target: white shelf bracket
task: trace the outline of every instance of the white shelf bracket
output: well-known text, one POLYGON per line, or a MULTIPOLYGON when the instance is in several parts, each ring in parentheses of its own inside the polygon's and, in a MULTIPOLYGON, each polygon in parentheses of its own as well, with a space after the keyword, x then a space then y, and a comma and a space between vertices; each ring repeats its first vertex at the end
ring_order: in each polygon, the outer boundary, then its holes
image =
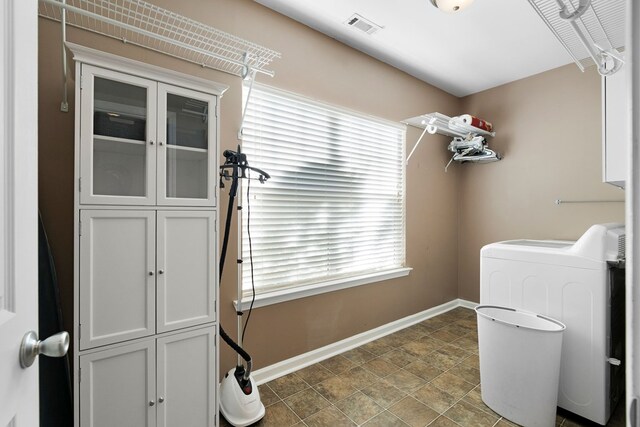
POLYGON ((242 140, 243 136, 243 131, 245 119, 249 104, 254 81, 255 81, 256 77, 256 71, 251 69, 251 68, 248 64, 249 53, 244 53, 243 58, 245 64, 242 72, 242 76, 243 80, 249 80, 249 89, 244 104, 243 112, 240 125, 237 136, 238 140, 242 140))
MULTIPOLYGON (((570 13, 566 5, 563 0, 556 0, 560 8, 559 17, 568 22, 575 32, 578 38, 595 63, 599 73, 603 76, 611 75, 618 71, 623 64, 621 57, 612 51, 608 51, 599 46, 593 39, 589 33, 585 34, 576 21, 580 18, 591 5, 591 0, 581 0, 579 5, 574 12, 570 13)), ((604 33, 604 28, 601 29, 604 33)))
POLYGON ((406 164, 408 165, 409 159, 410 159, 420 143, 426 133, 427 133, 428 127, 425 127, 419 138, 415 144, 409 155, 406 160, 406 164))
MULTIPOLYGON (((62 7, 61 14, 61 27, 62 47, 61 45, 62 53, 62 70, 63 74, 62 91, 62 99, 60 109, 61 111, 66 113, 69 111, 68 100, 68 66, 67 62, 66 41, 66 9, 62 7)), ((62 4, 66 6, 66 0, 62 0, 62 4)))
POLYGON ((563 19, 572 21, 582 16, 587 9, 588 9, 591 4, 591 0, 580 0, 579 5, 573 12, 569 12, 569 11, 564 1, 560 0, 556 0, 560 8, 560 17, 563 19))
POLYGON ((593 62, 601 75, 606 76, 616 73, 624 63, 620 50, 625 44, 625 1, 595 0, 527 0, 533 8, 574 60, 577 66, 584 72, 586 66, 593 62))

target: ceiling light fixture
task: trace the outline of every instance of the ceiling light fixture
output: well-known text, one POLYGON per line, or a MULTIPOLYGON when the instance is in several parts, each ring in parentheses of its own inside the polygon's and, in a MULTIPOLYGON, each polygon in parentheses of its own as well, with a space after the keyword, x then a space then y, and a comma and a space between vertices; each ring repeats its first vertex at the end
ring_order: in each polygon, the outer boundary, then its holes
POLYGON ((474 0, 430 0, 433 5, 439 9, 447 13, 451 13, 458 12, 464 9, 470 5, 474 0))

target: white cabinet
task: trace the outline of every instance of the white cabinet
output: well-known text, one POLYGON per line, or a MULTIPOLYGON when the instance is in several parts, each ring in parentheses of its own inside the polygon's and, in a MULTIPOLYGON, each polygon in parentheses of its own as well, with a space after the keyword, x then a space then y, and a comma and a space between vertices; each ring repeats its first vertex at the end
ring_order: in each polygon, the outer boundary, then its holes
POLYGON ((215 153, 217 129, 216 124, 217 98, 213 95, 98 67, 82 64, 81 69, 80 160, 80 201, 84 204, 196 206, 215 206, 215 153))
POLYGON ((76 63, 75 206, 74 345, 74 426, 172 427, 177 426, 212 427, 216 425, 218 409, 217 320, 218 288, 217 235, 218 99, 228 87, 212 82, 76 46, 72 46, 76 63))
POLYGON ((603 77, 602 91, 603 101, 603 181, 624 188, 625 184, 628 166, 627 144, 630 137, 628 126, 629 105, 628 100, 629 91, 627 87, 626 72, 627 67, 623 66, 619 71, 609 77, 603 77))
POLYGON ((80 403, 81 425, 89 427, 111 427, 115 426, 146 427, 162 426, 201 427, 215 426, 216 413, 215 378, 215 327, 207 327, 176 334, 171 334, 157 338, 147 338, 131 344, 116 346, 103 350, 90 352, 80 356, 80 403))
POLYGON ((216 296, 214 275, 216 266, 215 213, 211 211, 176 211, 91 209, 80 211, 80 349, 86 349, 214 321, 216 296))

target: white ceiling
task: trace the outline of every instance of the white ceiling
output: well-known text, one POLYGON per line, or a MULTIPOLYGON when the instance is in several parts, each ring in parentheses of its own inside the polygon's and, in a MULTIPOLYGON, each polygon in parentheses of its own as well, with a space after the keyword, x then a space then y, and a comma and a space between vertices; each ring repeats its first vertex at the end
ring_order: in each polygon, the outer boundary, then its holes
POLYGON ((476 0, 466 9, 454 14, 447 14, 435 8, 429 0, 330 0, 314 1, 292 0, 256 0, 257 2, 389 64, 456 96, 464 96, 548 70, 571 62, 571 58, 526 0, 476 0), (369 36, 345 23, 355 12, 384 28, 369 36))

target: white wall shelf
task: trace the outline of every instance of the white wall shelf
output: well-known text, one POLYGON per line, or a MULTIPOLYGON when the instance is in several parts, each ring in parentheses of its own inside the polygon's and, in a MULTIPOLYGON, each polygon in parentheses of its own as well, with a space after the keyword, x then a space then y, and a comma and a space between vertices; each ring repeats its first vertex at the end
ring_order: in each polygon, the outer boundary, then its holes
POLYGON ((485 147, 486 143, 483 139, 475 137, 495 137, 495 132, 483 129, 467 124, 462 117, 450 117, 437 112, 433 112, 403 120, 402 123, 422 129, 424 129, 407 158, 407 164, 426 133, 433 134, 439 134, 455 138, 449 146, 449 150, 455 153, 452 160, 464 162, 467 161, 476 161, 486 162, 500 160, 501 156, 485 147), (468 152, 473 151, 478 154, 468 156, 467 153, 462 153, 460 149, 456 148, 461 146, 461 141, 469 141, 469 144, 464 143, 463 145, 468 148, 468 152))
POLYGON ((466 138, 470 135, 495 136, 495 132, 488 132, 479 128, 465 124, 459 117, 450 117, 440 113, 434 112, 410 118, 401 122, 418 128, 425 129, 431 134, 440 134, 452 137, 466 138))

